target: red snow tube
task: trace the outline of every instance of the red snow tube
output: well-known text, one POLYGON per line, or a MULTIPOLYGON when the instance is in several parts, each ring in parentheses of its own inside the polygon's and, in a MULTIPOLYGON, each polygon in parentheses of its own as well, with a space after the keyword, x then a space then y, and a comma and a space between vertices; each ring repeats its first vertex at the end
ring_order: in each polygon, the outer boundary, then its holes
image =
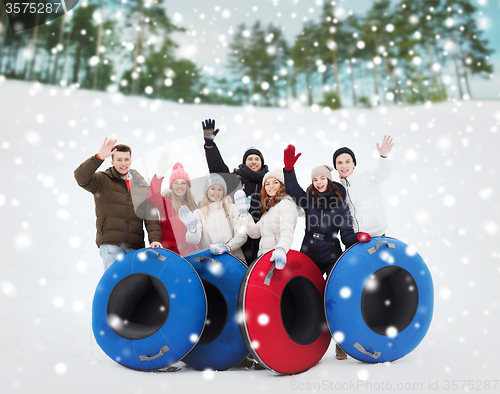
POLYGON ((284 270, 275 270, 271 261, 272 251, 258 258, 248 270, 241 284, 238 303, 240 329, 249 351, 256 360, 268 369, 285 374, 291 374, 303 372, 315 365, 323 356, 327 350, 331 340, 331 336, 326 325, 323 300, 325 281, 320 271, 310 258, 299 252, 290 250, 287 255, 287 262, 284 270))

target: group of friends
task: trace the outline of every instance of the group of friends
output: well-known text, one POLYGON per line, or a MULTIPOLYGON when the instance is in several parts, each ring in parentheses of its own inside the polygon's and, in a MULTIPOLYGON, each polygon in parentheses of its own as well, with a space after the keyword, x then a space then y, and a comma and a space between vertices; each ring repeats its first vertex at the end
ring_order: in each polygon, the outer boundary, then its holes
MULTIPOLYGON (((183 256, 201 249, 209 249, 214 256, 229 252, 249 265, 258 257, 271 251, 276 270, 286 266, 286 256, 291 246, 300 209, 305 213, 305 232, 300 252, 308 256, 324 274, 328 274, 342 252, 339 236, 346 249, 358 242, 367 242, 373 237, 384 235, 388 225, 380 184, 389 177, 392 167, 388 158, 394 143, 390 136, 384 136, 382 143, 375 145, 380 155, 376 168, 363 172, 356 171, 356 157, 353 151, 344 146, 333 153, 333 167, 323 164, 311 169, 311 184, 304 190, 297 181, 295 166, 301 155, 291 144, 284 151, 284 169, 269 170, 260 151, 252 147, 244 152, 242 163, 232 171, 225 163, 214 139, 220 130, 215 128, 215 119, 202 122, 205 155, 210 173, 204 184, 202 200, 196 203, 191 190, 191 179, 181 163, 171 163, 168 151, 160 157, 156 172, 149 185, 139 172, 132 169, 131 148, 112 138, 105 140, 98 153, 85 161, 74 172, 77 184, 94 195, 97 229, 96 242, 106 270, 126 253, 145 247, 144 226, 147 231, 150 247, 168 249, 183 256), (110 155, 112 166, 104 171, 96 171, 110 155), (168 171, 170 175, 168 179, 169 193, 162 193, 162 184, 168 171), (334 168, 338 173, 338 182, 333 180, 332 172, 334 168), (230 196, 234 192, 234 202, 230 196)), ((337 359, 346 359, 345 353, 337 346, 337 359)))

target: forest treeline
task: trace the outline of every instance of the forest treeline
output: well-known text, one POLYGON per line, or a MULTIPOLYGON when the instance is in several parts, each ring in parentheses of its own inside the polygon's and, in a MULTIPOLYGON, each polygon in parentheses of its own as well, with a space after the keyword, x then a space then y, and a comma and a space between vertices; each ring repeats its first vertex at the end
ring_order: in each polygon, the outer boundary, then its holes
POLYGON ((240 24, 235 28, 228 44, 229 52, 223 77, 208 75, 193 61, 177 57, 174 33, 187 34, 186 30, 171 21, 164 0, 92 0, 82 2, 69 13, 46 24, 15 34, 11 32, 3 2, 0 6, 0 74, 10 78, 51 84, 165 99, 186 103, 203 103, 286 107, 297 102, 307 105, 317 104, 335 109, 344 105, 363 106, 444 101, 450 98, 474 98, 470 83, 471 74, 490 78, 493 72, 490 56, 492 52, 477 23, 477 7, 470 0, 416 0, 393 3, 389 0, 374 1, 370 9, 363 15, 346 11, 338 1, 325 2, 317 20, 308 19, 293 42, 288 42, 280 26, 272 24, 264 26, 258 21, 250 25, 240 24))

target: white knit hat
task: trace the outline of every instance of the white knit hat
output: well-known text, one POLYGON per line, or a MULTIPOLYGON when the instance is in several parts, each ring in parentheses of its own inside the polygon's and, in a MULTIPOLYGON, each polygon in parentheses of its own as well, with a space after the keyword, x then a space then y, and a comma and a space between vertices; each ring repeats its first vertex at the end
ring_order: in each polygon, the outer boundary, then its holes
POLYGON ((321 165, 312 169, 311 174, 311 182, 315 177, 322 176, 323 176, 327 178, 332 182, 332 178, 331 171, 334 169, 330 166, 326 165, 321 165))
POLYGON ((263 186, 265 185, 266 179, 270 178, 274 178, 281 182, 283 185, 285 184, 284 179, 284 175, 282 169, 275 169, 277 170, 273 170, 266 173, 263 178, 262 185, 263 186))
POLYGON ((227 194, 227 186, 222 176, 216 173, 210 173, 204 184, 203 191, 204 195, 206 194, 210 186, 215 185, 221 185, 223 188, 225 197, 227 194))

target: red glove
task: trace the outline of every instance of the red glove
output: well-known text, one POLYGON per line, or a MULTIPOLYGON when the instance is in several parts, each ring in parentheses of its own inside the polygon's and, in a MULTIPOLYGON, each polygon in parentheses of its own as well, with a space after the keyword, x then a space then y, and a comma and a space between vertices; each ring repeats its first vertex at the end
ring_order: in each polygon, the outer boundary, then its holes
POLYGON ((371 239, 371 238, 370 234, 364 232, 361 232, 357 233, 357 240, 361 243, 365 243, 370 241, 371 239))
POLYGON ((290 171, 294 169, 294 166, 296 162, 301 155, 301 152, 297 155, 295 155, 295 147, 291 144, 287 146, 287 147, 284 151, 284 160, 285 170, 290 171))

